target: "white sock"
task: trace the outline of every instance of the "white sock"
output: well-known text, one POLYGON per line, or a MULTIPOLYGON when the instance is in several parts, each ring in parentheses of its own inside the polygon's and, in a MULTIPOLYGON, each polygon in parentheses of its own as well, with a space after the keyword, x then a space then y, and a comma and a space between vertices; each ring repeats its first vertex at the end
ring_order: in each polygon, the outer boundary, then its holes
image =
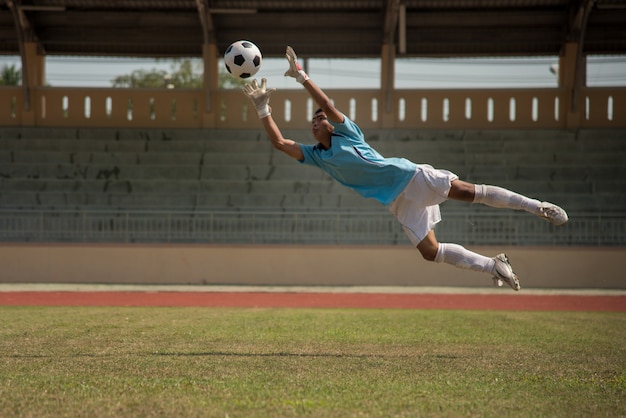
POLYGON ((473 203, 478 203, 497 208, 507 208, 517 210, 523 210, 535 214, 537 213, 539 209, 540 201, 536 200, 497 186, 485 185, 475 185, 475 195, 473 203))
POLYGON ((465 269, 492 274, 495 266, 495 260, 491 258, 472 252, 457 244, 439 243, 438 251, 434 261, 439 263, 443 262, 462 269, 465 269))

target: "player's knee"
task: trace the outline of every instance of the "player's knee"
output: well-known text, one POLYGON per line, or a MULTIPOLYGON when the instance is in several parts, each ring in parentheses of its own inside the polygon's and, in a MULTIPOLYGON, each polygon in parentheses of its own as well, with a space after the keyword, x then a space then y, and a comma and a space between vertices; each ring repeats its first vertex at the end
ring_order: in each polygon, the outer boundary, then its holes
POLYGON ((435 260, 437 253, 437 247, 427 246, 418 246, 418 249, 423 258, 428 261, 435 261, 435 260))
POLYGON ((435 261, 436 256, 436 252, 435 254, 429 253, 428 254, 422 253, 423 258, 428 261, 432 261, 431 262, 435 261))

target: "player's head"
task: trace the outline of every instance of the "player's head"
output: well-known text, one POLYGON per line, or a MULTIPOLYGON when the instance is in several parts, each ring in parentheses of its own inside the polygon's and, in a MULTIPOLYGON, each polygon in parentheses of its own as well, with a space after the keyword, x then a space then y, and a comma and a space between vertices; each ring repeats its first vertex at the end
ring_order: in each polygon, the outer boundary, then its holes
POLYGON ((312 120, 312 124, 322 121, 327 119, 327 115, 325 113, 322 109, 323 108, 318 108, 315 112, 313 117, 312 120))
POLYGON ((311 122, 312 123, 311 128, 313 134, 315 138, 319 141, 324 138, 329 138, 333 131, 334 131, 334 127, 328 122, 326 113, 320 108, 315 111, 315 112, 311 122))

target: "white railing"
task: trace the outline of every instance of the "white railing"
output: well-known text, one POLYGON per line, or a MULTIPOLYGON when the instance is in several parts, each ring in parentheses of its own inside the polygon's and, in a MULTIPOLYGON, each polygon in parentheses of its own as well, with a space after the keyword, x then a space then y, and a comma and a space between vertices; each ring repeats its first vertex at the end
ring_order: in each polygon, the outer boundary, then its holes
MULTIPOLYGON (((514 128, 521 129, 544 128, 626 128, 626 88, 585 88, 580 91, 577 106, 573 110, 569 91, 557 88, 536 89, 466 89, 444 90, 394 90, 388 96, 379 90, 332 90, 326 91, 339 108, 359 123, 362 128, 410 128, 489 129, 514 128)), ((203 90, 76 88, 56 88, 44 87, 33 89, 29 111, 24 109, 23 89, 15 87, 0 87, 0 126, 155 128, 261 128, 256 115, 243 94, 237 90, 218 90, 207 96, 203 90)), ((315 105, 304 90, 286 90, 276 92, 272 97, 273 116, 282 128, 307 129, 315 105)))
MULTIPOLYGON (((384 245, 409 244, 397 221, 386 212, 340 212, 326 211, 310 212, 236 211, 104 211, 47 211, 2 209, 0 213, 0 242, 56 242, 141 243, 147 242, 168 243, 265 244, 384 245)), ((478 213, 444 212, 444 221, 437 226, 437 233, 440 240, 471 245, 497 245, 626 246, 626 213, 605 214, 571 213, 569 223, 559 228, 526 214, 486 210, 478 213)))

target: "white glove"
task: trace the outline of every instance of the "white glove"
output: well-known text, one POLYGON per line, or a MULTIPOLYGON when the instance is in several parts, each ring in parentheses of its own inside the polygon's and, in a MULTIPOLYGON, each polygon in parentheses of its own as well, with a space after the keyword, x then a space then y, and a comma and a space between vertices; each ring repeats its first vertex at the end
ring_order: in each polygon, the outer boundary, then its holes
POLYGON ((286 53, 285 55, 289 63, 289 69, 283 75, 293 77, 301 84, 308 80, 309 80, 309 76, 304 71, 300 65, 297 60, 297 56, 294 50, 289 46, 287 46, 286 53))
POLYGON ((269 105, 270 96, 277 90, 274 88, 268 90, 266 86, 267 81, 264 77, 259 87, 257 80, 255 79, 250 83, 245 85, 243 91, 253 103, 256 109, 259 118, 264 118, 271 115, 271 109, 269 105))

